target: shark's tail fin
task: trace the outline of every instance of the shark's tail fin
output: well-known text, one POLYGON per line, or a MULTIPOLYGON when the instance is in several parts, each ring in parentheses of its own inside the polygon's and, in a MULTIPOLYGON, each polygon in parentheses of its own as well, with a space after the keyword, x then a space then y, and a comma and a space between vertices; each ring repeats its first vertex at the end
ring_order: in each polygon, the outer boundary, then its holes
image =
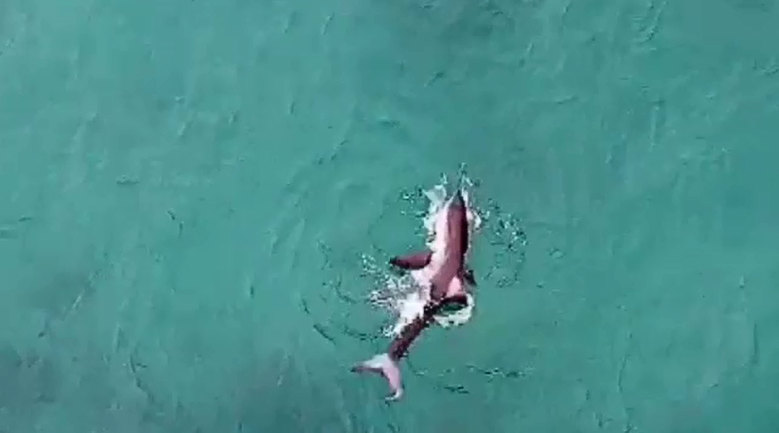
POLYGON ((391 401, 397 400, 402 396, 403 392, 401 378, 401 373, 397 362, 391 358, 389 354, 379 354, 370 359, 359 364, 351 369, 355 372, 368 372, 379 373, 387 380, 392 394, 385 399, 391 401))

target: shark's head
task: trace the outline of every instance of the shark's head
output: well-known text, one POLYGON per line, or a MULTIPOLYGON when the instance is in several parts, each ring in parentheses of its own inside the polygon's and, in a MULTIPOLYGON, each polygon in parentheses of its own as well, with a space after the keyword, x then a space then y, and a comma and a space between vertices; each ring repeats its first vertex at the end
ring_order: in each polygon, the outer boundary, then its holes
POLYGON ((467 206, 464 198, 462 194, 461 190, 458 189, 454 195, 450 198, 448 206, 448 210, 450 213, 455 212, 458 214, 458 217, 466 218, 467 214, 467 206))
POLYGON ((468 230, 467 205, 459 188, 454 195, 448 200, 441 212, 437 226, 437 236, 441 236, 439 245, 443 246, 449 253, 453 253, 460 256, 464 255, 467 249, 468 241, 468 230))

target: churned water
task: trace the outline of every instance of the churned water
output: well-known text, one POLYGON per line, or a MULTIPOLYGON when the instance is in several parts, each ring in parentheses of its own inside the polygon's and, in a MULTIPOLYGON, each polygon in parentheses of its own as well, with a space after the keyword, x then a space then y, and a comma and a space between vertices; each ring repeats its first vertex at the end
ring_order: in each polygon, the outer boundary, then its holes
POLYGON ((779 175, 779 8, 774 0, 258 0, 1 0, 0 5, 0 433, 456 432, 631 432, 774 433, 779 422, 779 258, 779 175), (394 316, 371 295, 399 284, 385 264, 390 257, 425 245, 426 190, 465 173, 473 181, 472 198, 483 223, 474 239, 470 262, 479 283, 472 318, 460 326, 429 329, 403 364, 406 393, 400 402, 385 404, 386 385, 376 377, 352 375, 350 365, 386 348, 394 316))

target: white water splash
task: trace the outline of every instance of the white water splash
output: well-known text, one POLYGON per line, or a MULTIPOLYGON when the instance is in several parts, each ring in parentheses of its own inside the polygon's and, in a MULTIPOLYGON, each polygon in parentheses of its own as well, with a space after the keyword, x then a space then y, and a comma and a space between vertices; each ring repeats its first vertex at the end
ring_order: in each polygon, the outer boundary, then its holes
MULTIPOLYGON (((382 275, 382 288, 371 293, 370 299, 373 304, 389 310, 393 315, 397 315, 394 325, 385 330, 384 334, 390 337, 398 335, 402 329, 416 318, 422 315, 424 306, 429 298, 429 287, 430 275, 423 270, 419 271, 412 271, 409 275, 400 277, 389 274, 383 271, 370 260, 366 260, 364 264, 368 272, 382 275)), ((445 176, 440 183, 425 191, 424 194, 429 201, 427 213, 421 221, 427 233, 426 245, 434 254, 443 248, 436 243, 436 223, 440 214, 444 209, 447 198, 451 195, 447 190, 447 182, 445 176)), ((454 312, 443 313, 435 317, 436 322, 443 327, 462 325, 470 320, 476 302, 472 295, 468 294, 468 303, 466 307, 454 312)), ((473 184, 464 176, 461 180, 461 192, 467 208, 467 217, 472 229, 472 236, 481 227, 482 219, 472 206, 470 193, 468 189, 473 184)))

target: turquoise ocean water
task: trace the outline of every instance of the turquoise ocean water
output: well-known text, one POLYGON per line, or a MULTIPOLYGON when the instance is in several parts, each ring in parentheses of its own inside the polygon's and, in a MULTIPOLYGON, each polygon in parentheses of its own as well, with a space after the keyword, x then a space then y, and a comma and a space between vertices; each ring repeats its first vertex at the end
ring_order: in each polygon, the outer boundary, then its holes
POLYGON ((458 432, 691 432, 775 432, 779 421, 779 260, 778 128, 779 124, 779 7, 774 0, 318 0, 134 0, 1 0, 0 5, 0 433, 458 432), (476 184, 473 195, 485 224, 473 243, 472 262, 478 281, 476 313, 465 327, 429 330, 403 365, 407 393, 400 403, 384 404, 385 384, 373 377, 354 377, 347 368, 387 346, 380 332, 390 317, 365 301, 388 257, 422 246, 423 191, 463 170, 476 184))

